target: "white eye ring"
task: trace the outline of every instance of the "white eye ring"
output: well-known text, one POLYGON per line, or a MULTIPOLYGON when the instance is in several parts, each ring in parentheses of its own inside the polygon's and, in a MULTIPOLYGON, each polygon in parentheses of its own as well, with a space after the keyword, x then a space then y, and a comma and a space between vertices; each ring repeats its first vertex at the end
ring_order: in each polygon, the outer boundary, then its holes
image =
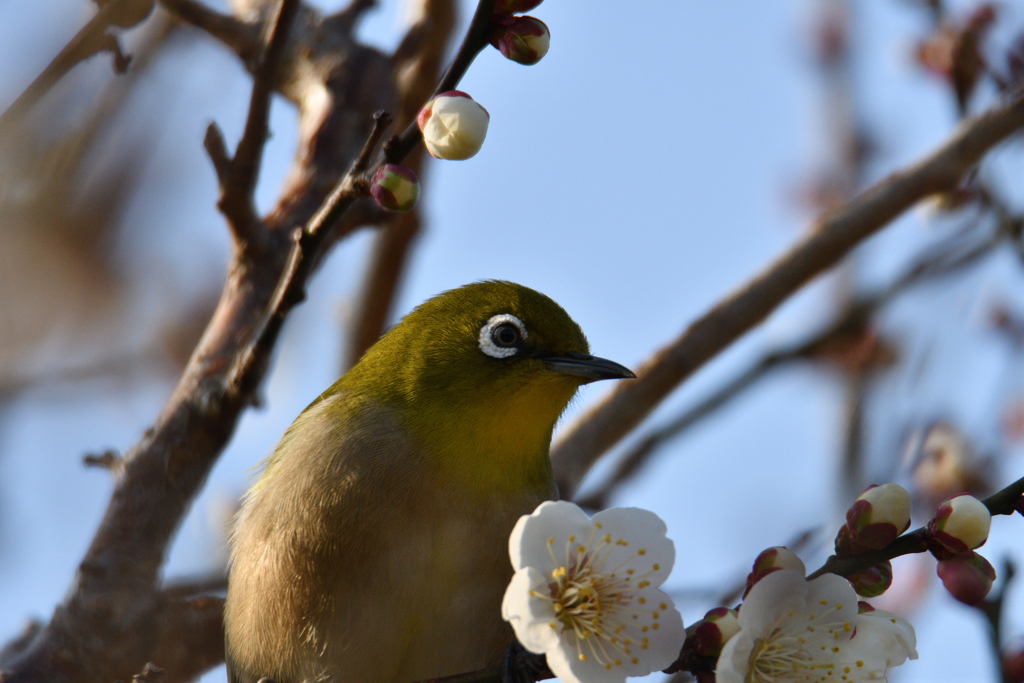
POLYGON ((492 335, 499 326, 511 324, 516 327, 522 340, 526 340, 528 336, 525 326, 516 316, 509 314, 498 314, 490 318, 480 331, 479 338, 479 345, 482 351, 489 356, 496 358, 507 358, 517 353, 518 349, 514 346, 500 346, 495 343, 492 335))

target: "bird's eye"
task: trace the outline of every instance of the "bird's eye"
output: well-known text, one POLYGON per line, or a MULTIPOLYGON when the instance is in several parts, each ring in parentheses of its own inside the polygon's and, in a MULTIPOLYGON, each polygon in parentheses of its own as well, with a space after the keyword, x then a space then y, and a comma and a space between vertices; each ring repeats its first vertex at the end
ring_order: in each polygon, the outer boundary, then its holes
POLYGON ((516 346, 520 340, 520 334, 518 329, 513 323, 504 323, 495 327, 491 334, 491 338, 496 346, 508 348, 516 346))
POLYGON ((494 358, 505 358, 514 355, 518 350, 519 345, 529 336, 522 321, 512 314, 500 314, 491 317, 481 329, 479 337, 479 346, 484 353, 494 358))

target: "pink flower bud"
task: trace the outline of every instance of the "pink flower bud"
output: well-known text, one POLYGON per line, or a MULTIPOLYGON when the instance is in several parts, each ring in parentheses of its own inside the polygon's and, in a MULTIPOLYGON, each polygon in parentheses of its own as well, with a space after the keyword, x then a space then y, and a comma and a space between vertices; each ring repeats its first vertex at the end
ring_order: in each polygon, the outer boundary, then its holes
POLYGON ((502 14, 515 14, 527 12, 535 8, 541 4, 543 0, 498 0, 495 6, 495 13, 502 14))
POLYGON ((938 506, 935 517, 928 523, 928 532, 932 538, 953 553, 964 553, 979 547, 985 543, 991 526, 991 515, 985 505, 976 498, 968 494, 962 494, 949 499, 938 506))
POLYGON ((550 44, 550 31, 545 23, 533 17, 524 16, 522 17, 507 17, 493 27, 490 42, 495 47, 507 58, 515 62, 526 65, 532 65, 538 62, 547 54, 550 44))
POLYGON ((693 637, 694 641, 691 646, 696 654, 706 657, 718 657, 727 641, 739 632, 741 628, 737 611, 721 607, 710 610, 705 616, 704 619, 695 626, 693 633, 688 639, 693 637))
POLYGON ((848 578, 857 594, 863 597, 871 598, 880 596, 891 586, 893 577, 892 564, 888 561, 853 575, 848 578))
POLYGON ((479 151, 485 139, 489 122, 489 113, 464 92, 453 90, 440 94, 431 100, 422 108, 417 117, 417 123, 422 133, 426 149, 433 157, 454 160, 462 160, 470 158, 479 151))
POLYGON ((850 539, 854 547, 852 552, 857 553, 857 547, 879 550, 885 548, 910 526, 911 497, 908 491, 898 484, 889 483, 879 486, 872 486, 862 493, 849 509, 846 516, 850 539))
POLYGON ((371 194, 378 205, 389 211, 406 212, 414 208, 417 202, 420 190, 420 186, 416 174, 407 167, 395 164, 384 164, 377 170, 372 179, 370 189, 371 194))
POLYGON ((958 555, 939 561, 936 572, 951 595, 959 601, 968 605, 978 605, 987 595, 991 589, 996 576, 995 570, 985 558, 973 552, 958 555))
POLYGON ((758 555, 753 565, 752 570, 746 579, 745 596, 756 583, 769 574, 782 569, 795 569, 804 574, 806 570, 804 564, 796 554, 784 547, 779 546, 767 549, 758 555))

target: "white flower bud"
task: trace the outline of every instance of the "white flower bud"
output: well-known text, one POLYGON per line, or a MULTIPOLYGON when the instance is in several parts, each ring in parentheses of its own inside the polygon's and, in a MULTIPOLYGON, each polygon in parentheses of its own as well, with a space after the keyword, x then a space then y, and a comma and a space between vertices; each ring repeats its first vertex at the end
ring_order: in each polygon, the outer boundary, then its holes
POLYGON ((875 549, 881 549, 886 547, 909 527, 911 514, 911 495, 906 489, 896 483, 889 483, 870 487, 860 495, 847 512, 847 523, 851 540, 864 547, 875 549))
POLYGON ((487 111, 464 92, 453 90, 441 94, 432 99, 418 114, 417 123, 422 133, 426 149, 433 157, 452 160, 463 160, 473 157, 480 149, 485 139, 489 122, 489 115, 487 111))
POLYGON ((946 501, 938 507, 935 518, 929 523, 929 530, 935 539, 955 553, 963 553, 981 546, 987 539, 991 524, 991 514, 983 502, 968 494, 961 494, 946 501))

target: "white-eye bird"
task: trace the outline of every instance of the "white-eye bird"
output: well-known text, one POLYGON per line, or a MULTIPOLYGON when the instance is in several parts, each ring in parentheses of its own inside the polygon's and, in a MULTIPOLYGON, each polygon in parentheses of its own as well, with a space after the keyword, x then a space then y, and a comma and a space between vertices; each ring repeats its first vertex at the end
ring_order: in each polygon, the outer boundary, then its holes
POLYGON ((535 291, 509 282, 487 281, 446 292, 419 306, 383 337, 339 380, 318 398, 287 429, 258 482, 244 499, 232 538, 232 561, 225 612, 226 658, 231 683, 254 683, 264 677, 279 683, 407 683, 496 665, 513 633, 500 617, 500 602, 513 571, 507 553, 508 537, 517 519, 557 495, 548 453, 554 425, 579 386, 595 380, 635 376, 625 367, 591 355, 583 331, 556 302, 535 291))

